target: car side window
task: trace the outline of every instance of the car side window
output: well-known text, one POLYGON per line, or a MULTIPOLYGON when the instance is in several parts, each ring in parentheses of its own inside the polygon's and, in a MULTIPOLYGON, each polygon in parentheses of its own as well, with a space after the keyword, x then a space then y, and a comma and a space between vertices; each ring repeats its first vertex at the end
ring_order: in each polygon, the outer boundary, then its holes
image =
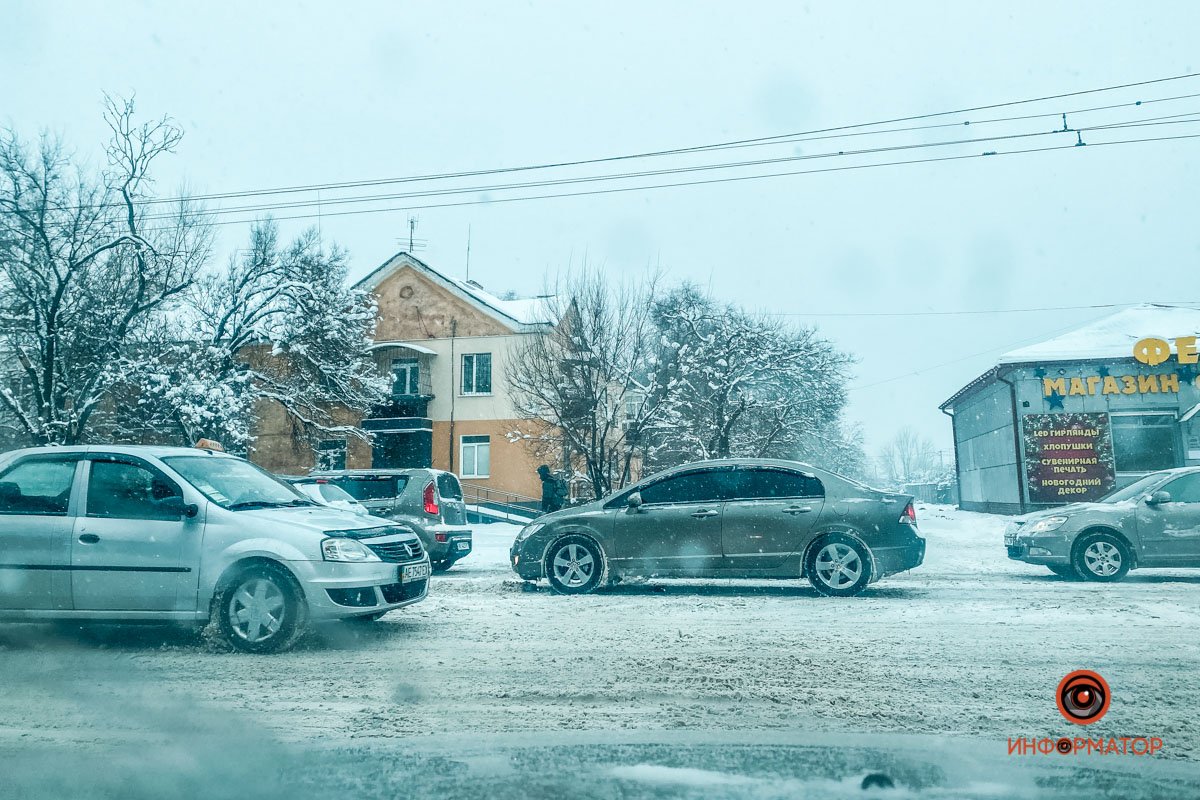
POLYGON ((1171 502, 1190 503, 1200 503, 1200 473, 1192 473, 1181 477, 1169 483, 1162 488, 1171 495, 1171 502))
POLYGON ((737 499, 742 500, 812 497, 824 497, 824 489, 819 479, 791 471, 775 469, 749 469, 739 470, 736 493, 737 499))
POLYGON ((19 462, 0 475, 0 514, 20 515, 63 516, 67 514, 76 465, 76 459, 30 459, 19 462))
POLYGON ((165 502, 171 498, 182 498, 182 493, 178 486, 161 474, 141 465, 115 461, 93 461, 90 466, 87 496, 86 515, 90 517, 124 519, 161 520, 180 520, 178 512, 165 508, 165 502))
POLYGON ((728 470, 704 470, 670 477, 641 489, 642 500, 644 504, 670 504, 720 502, 731 495, 732 472, 728 470))

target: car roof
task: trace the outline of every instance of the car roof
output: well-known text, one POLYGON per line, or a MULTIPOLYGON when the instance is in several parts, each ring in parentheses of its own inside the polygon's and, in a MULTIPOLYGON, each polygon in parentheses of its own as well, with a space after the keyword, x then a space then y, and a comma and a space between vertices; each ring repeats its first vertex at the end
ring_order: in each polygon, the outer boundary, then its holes
POLYGON ((207 455, 217 457, 238 458, 227 453, 206 449, 190 447, 174 446, 108 444, 95 444, 93 445, 46 445, 15 450, 5 455, 12 456, 34 453, 89 454, 115 454, 159 458, 172 456, 193 455, 207 455))
POLYGON ((333 470, 313 470, 307 477, 311 478, 324 477, 348 477, 403 476, 408 477, 422 473, 439 474, 446 471, 429 468, 386 468, 382 469, 355 469, 333 470))
POLYGON ((823 483, 838 482, 848 487, 887 494, 897 494, 897 493, 873 488, 855 479, 799 461, 781 459, 727 458, 691 462, 662 470, 651 475, 644 476, 642 480, 657 479, 684 471, 707 468, 732 467, 775 467, 803 473, 819 478, 823 483))

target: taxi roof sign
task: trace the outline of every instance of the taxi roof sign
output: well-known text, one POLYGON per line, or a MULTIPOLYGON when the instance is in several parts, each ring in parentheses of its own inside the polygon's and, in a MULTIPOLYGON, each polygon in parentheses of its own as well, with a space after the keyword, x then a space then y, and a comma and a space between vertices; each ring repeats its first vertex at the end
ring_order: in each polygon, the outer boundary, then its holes
POLYGON ((194 448, 214 451, 219 452, 224 452, 223 446, 217 441, 204 438, 199 438, 194 445, 194 448))

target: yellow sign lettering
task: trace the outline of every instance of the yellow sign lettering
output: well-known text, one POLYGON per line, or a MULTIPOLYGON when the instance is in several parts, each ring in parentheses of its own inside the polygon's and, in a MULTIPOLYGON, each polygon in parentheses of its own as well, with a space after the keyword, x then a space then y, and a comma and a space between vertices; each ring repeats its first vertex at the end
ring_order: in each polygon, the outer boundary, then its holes
POLYGON ((1133 347, 1133 357, 1140 362, 1153 366, 1165 362, 1170 356, 1170 344, 1165 340, 1153 337, 1140 339, 1133 347))
POLYGON ((1048 377, 1044 377, 1043 382, 1044 396, 1050 396, 1055 393, 1065 396, 1067 390, 1065 378, 1061 377, 1053 379, 1048 377))
POLYGON ((1178 361, 1183 364, 1193 364, 1200 361, 1200 349, 1197 348, 1197 336, 1176 337, 1175 342, 1178 361))

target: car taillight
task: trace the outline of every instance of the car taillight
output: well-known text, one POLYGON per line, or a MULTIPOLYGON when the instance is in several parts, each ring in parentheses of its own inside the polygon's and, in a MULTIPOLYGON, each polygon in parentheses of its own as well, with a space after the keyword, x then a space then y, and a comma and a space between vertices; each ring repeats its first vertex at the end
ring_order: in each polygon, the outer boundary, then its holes
POLYGON ((439 543, 444 543, 448 541, 448 534, 444 533, 435 533, 435 541, 439 543))
POLYGON ((435 484, 431 481, 424 489, 423 496, 424 512, 429 515, 440 515, 440 508, 437 499, 435 484))
POLYGON ((912 502, 909 502, 902 513, 899 522, 907 524, 911 524, 915 525, 917 523, 917 519, 914 506, 912 502))

